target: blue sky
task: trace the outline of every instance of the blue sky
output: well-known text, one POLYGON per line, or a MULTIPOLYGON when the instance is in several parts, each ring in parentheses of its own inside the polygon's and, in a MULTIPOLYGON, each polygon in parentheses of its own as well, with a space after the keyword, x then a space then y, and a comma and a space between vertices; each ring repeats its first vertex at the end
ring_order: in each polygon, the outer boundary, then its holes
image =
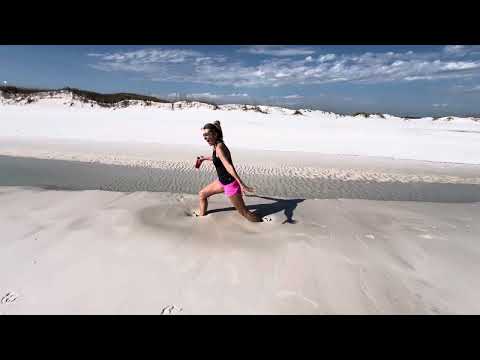
POLYGON ((131 92, 173 98, 175 93, 222 103, 253 103, 315 108, 339 112, 369 111, 406 115, 439 115, 454 114, 461 115, 480 114, 480 45, 430 46, 423 45, 409 46, 281 46, 252 45, 248 46, 173 46, 90 46, 86 45, 64 46, 2 46, 0 48, 0 81, 6 81, 11 85, 48 88, 74 87, 101 92, 131 92))

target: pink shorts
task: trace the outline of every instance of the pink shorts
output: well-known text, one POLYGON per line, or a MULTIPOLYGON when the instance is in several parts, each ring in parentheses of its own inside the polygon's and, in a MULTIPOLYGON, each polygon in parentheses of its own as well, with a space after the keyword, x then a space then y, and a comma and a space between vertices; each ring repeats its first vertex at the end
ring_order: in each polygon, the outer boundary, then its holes
POLYGON ((226 185, 223 184, 219 181, 218 181, 220 185, 224 188, 224 192, 226 196, 230 197, 235 195, 237 194, 241 194, 241 188, 239 184, 235 179, 234 181, 226 185))

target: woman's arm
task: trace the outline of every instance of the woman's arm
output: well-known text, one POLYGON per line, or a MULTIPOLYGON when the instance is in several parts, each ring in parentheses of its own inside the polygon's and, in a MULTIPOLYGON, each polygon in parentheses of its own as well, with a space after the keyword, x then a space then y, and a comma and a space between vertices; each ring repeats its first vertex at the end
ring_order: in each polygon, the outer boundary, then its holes
POLYGON ((200 156, 200 159, 203 161, 207 160, 212 161, 212 157, 210 156, 202 156, 204 155, 200 156))
POLYGON ((225 154, 225 146, 222 142, 217 148, 217 155, 220 159, 222 162, 225 168, 228 172, 241 186, 243 188, 248 191, 252 192, 255 190, 254 189, 247 186, 241 179, 236 171, 235 167, 228 160, 225 154))

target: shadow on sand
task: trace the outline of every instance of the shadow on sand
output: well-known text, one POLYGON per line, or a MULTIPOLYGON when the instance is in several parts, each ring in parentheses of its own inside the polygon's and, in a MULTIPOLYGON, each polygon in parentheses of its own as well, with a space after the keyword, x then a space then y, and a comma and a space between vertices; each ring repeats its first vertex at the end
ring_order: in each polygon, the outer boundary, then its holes
MULTIPOLYGON (((263 217, 267 216, 283 211, 287 219, 281 223, 283 224, 287 223, 294 224, 297 222, 293 219, 293 213, 298 204, 304 201, 306 199, 279 199, 265 196, 251 195, 246 196, 249 197, 254 197, 269 200, 276 201, 272 203, 264 204, 247 205, 246 208, 251 211, 263 218, 263 217)), ((222 208, 218 209, 208 210, 207 213, 208 214, 225 211, 236 211, 235 207, 229 207, 227 208, 222 208)))

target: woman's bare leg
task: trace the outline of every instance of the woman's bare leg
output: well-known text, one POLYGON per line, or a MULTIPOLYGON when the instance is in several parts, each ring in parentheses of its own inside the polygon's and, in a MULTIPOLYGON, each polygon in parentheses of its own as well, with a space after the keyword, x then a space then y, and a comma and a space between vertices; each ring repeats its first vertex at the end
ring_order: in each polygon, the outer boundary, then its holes
POLYGON ((249 211, 246 207, 241 194, 237 194, 230 197, 229 198, 232 203, 242 216, 243 216, 248 220, 252 222, 262 222, 262 219, 258 216, 249 211))
POLYGON ((200 202, 199 211, 199 216, 203 216, 206 215, 208 204, 208 197, 217 194, 225 192, 222 186, 218 181, 215 181, 203 188, 199 193, 199 204, 200 202))

